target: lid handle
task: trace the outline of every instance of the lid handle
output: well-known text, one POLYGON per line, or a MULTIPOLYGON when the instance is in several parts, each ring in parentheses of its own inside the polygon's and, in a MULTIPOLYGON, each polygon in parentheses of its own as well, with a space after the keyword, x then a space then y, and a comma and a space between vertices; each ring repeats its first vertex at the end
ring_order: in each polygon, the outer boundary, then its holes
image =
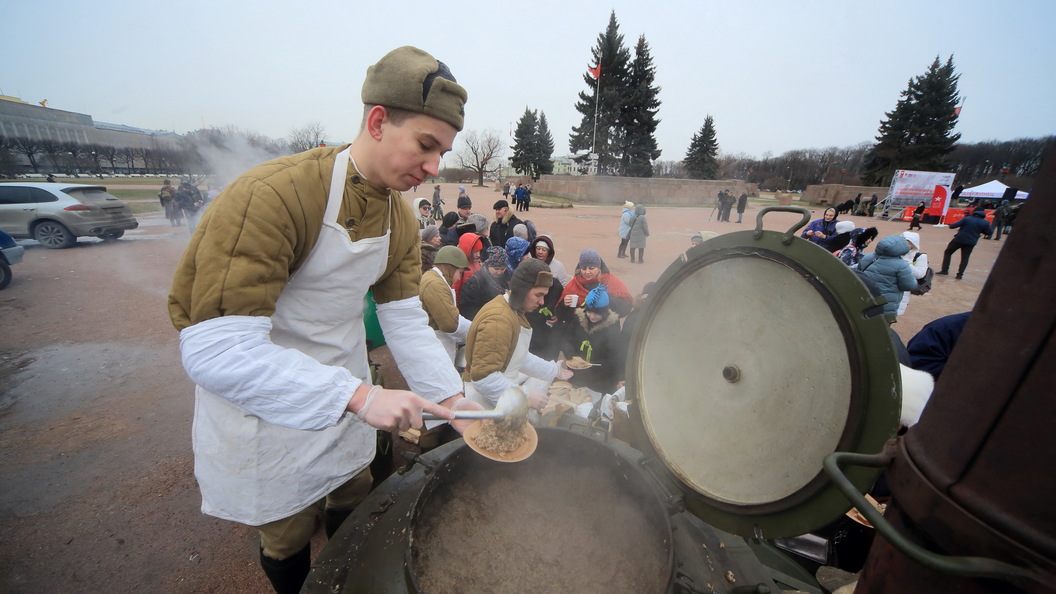
POLYGON ((757 240, 761 238, 763 233, 763 225, 762 223, 764 215, 770 212, 787 212, 798 213, 802 215, 802 219, 787 231, 781 241, 783 245, 790 245, 797 231, 802 228, 809 222, 811 214, 809 210, 803 207, 793 206, 766 206, 758 213, 756 227, 754 231, 753 238, 757 240))

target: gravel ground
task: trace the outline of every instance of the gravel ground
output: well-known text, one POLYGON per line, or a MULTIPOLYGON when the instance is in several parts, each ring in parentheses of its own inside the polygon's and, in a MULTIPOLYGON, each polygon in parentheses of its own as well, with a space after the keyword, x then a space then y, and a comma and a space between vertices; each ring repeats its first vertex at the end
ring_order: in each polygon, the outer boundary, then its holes
MULTIPOLYGON (((256 536, 254 530, 201 515, 189 439, 193 403, 192 386, 180 366, 176 333, 167 318, 166 297, 172 273, 189 236, 185 227, 173 228, 157 215, 145 215, 140 228, 111 243, 84 238, 72 249, 52 251, 25 240, 25 262, 14 266, 14 281, 0 296, 0 527, 0 590, 12 593, 66 591, 264 592, 269 587, 257 565, 256 536)), ((651 230, 645 266, 615 259, 619 207, 579 206, 571 209, 538 209, 519 214, 556 239, 557 257, 572 269, 582 248, 596 247, 616 274, 636 293, 689 245, 689 236, 694 230, 739 231, 750 230, 758 207, 750 208, 745 224, 708 222, 709 208, 649 208, 651 230)), ((975 251, 966 278, 937 277, 932 293, 915 299, 895 328, 905 341, 932 318, 971 309, 1003 243, 983 240, 975 251)), ((953 231, 926 226, 922 233, 924 250, 930 254, 935 268, 953 231)), ((491 203, 502 195, 492 189, 469 188, 478 212, 490 214, 491 203)), ((785 230, 795 217, 779 214, 767 218, 767 228, 785 230)), ((879 221, 880 237, 903 231, 908 224, 879 221)), ((458 185, 446 184, 443 193, 452 208, 458 185)), ((406 196, 432 196, 426 186, 406 196)), ((314 550, 318 551, 324 538, 317 534, 314 550)))

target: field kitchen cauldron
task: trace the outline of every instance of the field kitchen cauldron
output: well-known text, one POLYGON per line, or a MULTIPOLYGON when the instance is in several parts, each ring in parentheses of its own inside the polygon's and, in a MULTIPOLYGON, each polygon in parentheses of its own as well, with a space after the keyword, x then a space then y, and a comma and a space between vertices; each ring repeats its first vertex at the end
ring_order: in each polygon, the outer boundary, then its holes
MULTIPOLYGON (((834 451, 876 453, 897 430, 901 388, 897 363, 887 324, 879 314, 884 299, 872 297, 854 273, 818 246, 793 236, 810 218, 805 208, 771 207, 759 213, 755 230, 721 235, 695 247, 668 267, 642 313, 627 360, 628 395, 635 399, 630 415, 638 450, 600 434, 541 427, 537 451, 526 461, 508 465, 483 458, 459 440, 419 456, 407 472, 389 477, 357 508, 316 560, 305 587, 307 592, 606 592, 821 592, 813 576, 769 544, 770 539, 804 534, 832 522, 852 506, 823 471, 823 457, 834 451), (797 212, 802 219, 785 232, 763 231, 763 215, 775 211, 797 212)), ((847 478, 862 493, 873 484, 877 469, 851 468, 847 478)))

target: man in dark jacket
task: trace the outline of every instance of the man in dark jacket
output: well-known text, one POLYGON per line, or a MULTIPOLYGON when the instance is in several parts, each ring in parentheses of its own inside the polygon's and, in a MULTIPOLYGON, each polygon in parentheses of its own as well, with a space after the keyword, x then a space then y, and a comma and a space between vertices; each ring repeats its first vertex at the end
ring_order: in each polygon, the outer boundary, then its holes
POLYGON ((962 219, 950 225, 950 229, 960 229, 948 245, 943 256, 942 269, 935 274, 948 275, 952 256, 957 250, 962 250, 959 268, 955 278, 959 280, 963 278, 963 274, 967 267, 970 256, 979 239, 980 235, 989 235, 993 232, 990 224, 985 218, 985 212, 982 208, 973 212, 971 216, 962 219))
POLYGON ((499 246, 505 246, 508 239, 514 236, 513 228, 517 225, 523 222, 510 211, 509 203, 505 200, 498 200, 493 207, 495 211, 495 221, 490 225, 489 238, 492 245, 499 246))

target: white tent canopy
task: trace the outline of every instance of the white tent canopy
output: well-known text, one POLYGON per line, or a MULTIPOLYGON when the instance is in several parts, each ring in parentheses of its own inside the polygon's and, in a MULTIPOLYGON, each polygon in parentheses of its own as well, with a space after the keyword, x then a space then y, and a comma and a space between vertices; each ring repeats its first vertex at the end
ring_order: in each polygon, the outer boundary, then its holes
MULTIPOLYGON (((1004 196, 1004 192, 1010 187, 997 180, 993 180, 982 185, 971 188, 965 188, 960 195, 961 198, 1000 199, 1004 196)), ((1016 195, 1016 199, 1026 199, 1028 195, 1025 191, 1018 191, 1016 195)))

